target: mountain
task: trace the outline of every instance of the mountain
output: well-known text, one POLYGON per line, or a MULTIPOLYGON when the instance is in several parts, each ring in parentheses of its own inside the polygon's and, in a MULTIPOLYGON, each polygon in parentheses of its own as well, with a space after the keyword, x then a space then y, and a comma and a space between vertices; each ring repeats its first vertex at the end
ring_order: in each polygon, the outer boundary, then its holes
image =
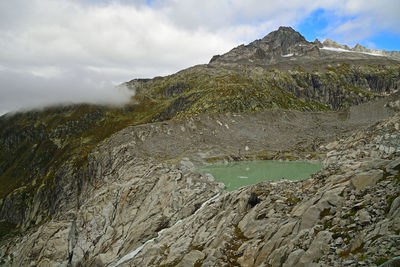
POLYGON ((354 53, 354 52, 362 54, 370 55, 375 56, 383 56, 396 59, 400 59, 400 52, 398 51, 389 51, 373 49, 369 49, 359 44, 357 44, 352 48, 350 48, 346 45, 342 45, 335 42, 329 39, 327 39, 323 42, 323 46, 327 49, 333 48, 337 48, 341 49, 340 52, 349 52, 354 53))
POLYGON ((112 266, 123 262, 131 266, 188 266, 237 265, 304 266, 318 261, 324 266, 375 265, 398 255, 397 246, 399 228, 399 161, 400 61, 394 52, 376 52, 357 46, 352 49, 329 40, 309 42, 299 33, 288 27, 282 27, 261 39, 235 48, 223 55, 214 56, 208 64, 194 66, 172 75, 150 79, 134 79, 124 84, 137 93, 125 107, 109 107, 86 104, 47 108, 43 110, 3 115, 0 119, 0 264, 12 266, 112 266), (326 162, 326 167, 309 179, 297 182, 261 183, 230 192, 221 192, 222 186, 209 176, 193 172, 194 168, 210 163, 253 159, 264 160, 317 160, 326 162))
POLYGON ((270 33, 261 40, 257 40, 247 45, 242 45, 235 48, 223 55, 214 56, 209 64, 196 66, 166 77, 161 77, 150 80, 133 80, 125 84, 138 92, 137 103, 143 103, 147 101, 149 105, 157 105, 159 112, 152 117, 152 121, 160 120, 202 113, 216 113, 254 111, 277 108, 303 110, 337 110, 368 101, 371 99, 389 94, 399 89, 399 61, 391 57, 384 57, 361 53, 346 53, 325 49, 320 42, 308 42, 299 33, 288 27, 280 27, 277 31, 270 33))
POLYGON ((217 55, 211 59, 210 63, 230 64, 234 63, 267 66, 282 62, 287 63, 293 61, 300 65, 310 64, 314 66, 319 64, 315 60, 323 59, 324 61, 335 60, 347 61, 352 60, 371 60, 376 61, 378 56, 386 56, 384 60, 389 59, 399 59, 400 52, 368 49, 358 44, 354 48, 350 49, 347 45, 342 45, 327 38, 322 44, 317 39, 313 42, 309 42, 299 33, 289 27, 281 27, 276 31, 272 32, 263 38, 255 41, 247 45, 242 45, 221 56, 217 55), (337 52, 350 52, 350 54, 342 55, 337 52), (337 48, 342 50, 334 50, 328 48, 337 48))

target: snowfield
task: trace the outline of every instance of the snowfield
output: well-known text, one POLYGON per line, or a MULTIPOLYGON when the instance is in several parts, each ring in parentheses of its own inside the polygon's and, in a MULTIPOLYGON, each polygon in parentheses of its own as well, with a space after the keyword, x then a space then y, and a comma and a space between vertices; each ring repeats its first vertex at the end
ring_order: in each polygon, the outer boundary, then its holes
POLYGON ((340 48, 330 47, 324 47, 320 48, 320 49, 332 51, 339 52, 345 52, 358 53, 370 55, 377 56, 385 56, 383 55, 374 53, 364 52, 354 51, 340 48))

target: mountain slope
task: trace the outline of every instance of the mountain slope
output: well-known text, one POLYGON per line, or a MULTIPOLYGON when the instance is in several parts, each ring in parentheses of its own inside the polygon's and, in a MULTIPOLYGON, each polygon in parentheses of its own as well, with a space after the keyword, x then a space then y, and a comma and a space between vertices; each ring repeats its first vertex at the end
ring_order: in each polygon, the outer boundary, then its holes
POLYGON ((145 101, 152 104, 159 104, 161 112, 155 119, 165 119, 201 113, 216 113, 254 111, 276 108, 303 110, 336 110, 367 101, 373 98, 386 95, 399 89, 400 71, 400 61, 390 57, 381 57, 360 53, 342 53, 321 48, 322 44, 318 42, 308 42, 299 33, 288 27, 280 27, 277 31, 270 33, 261 40, 257 40, 247 45, 242 45, 221 56, 214 56, 209 64, 196 66, 169 76, 148 80, 133 80, 125 84, 138 92, 137 100, 141 103, 145 101))
MULTIPOLYGON (((397 255, 396 245, 398 240, 400 195, 399 178, 399 114, 364 129, 365 124, 352 124, 342 113, 316 113, 289 111, 268 111, 259 113, 191 117, 179 120, 128 127, 109 138, 89 154, 87 171, 74 177, 65 176, 60 181, 57 199, 59 205, 50 218, 34 217, 48 200, 42 186, 27 213, 37 226, 32 226, 23 235, 14 237, 1 244, 0 260, 10 266, 27 266, 33 262, 38 265, 85 266, 113 266, 118 263, 124 266, 191 266, 197 262, 207 266, 214 264, 248 266, 266 264, 273 266, 306 266, 315 260, 326 266, 355 265, 362 261, 371 266, 397 255), (280 157, 285 159, 305 156, 326 157, 327 167, 308 180, 293 182, 284 181, 279 183, 265 182, 230 192, 223 192, 215 198, 222 186, 207 176, 193 173, 190 159, 179 158, 185 156, 214 160, 222 159, 227 158, 233 160, 258 156, 267 158, 280 157), (160 160, 169 155, 177 164, 160 160), (326 144, 338 136, 344 136, 341 140, 326 144), (74 190, 78 178, 80 191, 74 190), (128 254, 137 249, 138 255, 128 254), (250 201, 252 194, 257 201, 250 201)), ((5 203, 12 201, 12 196, 5 203)))

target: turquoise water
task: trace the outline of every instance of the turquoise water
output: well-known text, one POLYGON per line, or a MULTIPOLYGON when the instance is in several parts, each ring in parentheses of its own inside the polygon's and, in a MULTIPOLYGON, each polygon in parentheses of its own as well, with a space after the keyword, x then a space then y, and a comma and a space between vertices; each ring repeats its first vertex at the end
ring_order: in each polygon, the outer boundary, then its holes
POLYGON ((249 161, 247 162, 239 162, 220 164, 198 168, 196 171, 202 173, 209 173, 213 175, 216 181, 224 183, 227 191, 231 191, 247 185, 255 184, 267 180, 278 180, 282 178, 293 180, 300 180, 308 178, 314 173, 323 168, 322 163, 316 163, 296 161, 289 162, 273 161, 249 161))

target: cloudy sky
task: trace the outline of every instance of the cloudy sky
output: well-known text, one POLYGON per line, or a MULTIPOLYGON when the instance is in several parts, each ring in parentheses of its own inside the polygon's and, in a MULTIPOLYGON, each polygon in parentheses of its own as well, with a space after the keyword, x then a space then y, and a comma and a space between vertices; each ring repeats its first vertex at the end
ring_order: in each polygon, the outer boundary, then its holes
POLYGON ((281 25, 290 26, 299 31, 309 40, 329 38, 351 46, 360 43, 371 48, 391 50, 400 50, 400 0, 288 0, 282 1, 260 0, 77 0, 0 0, 0 113, 57 103, 72 102, 119 103, 129 98, 123 89, 116 90, 113 85, 139 77, 150 77, 171 74, 181 69, 197 64, 207 63, 213 55, 223 53, 240 44, 261 38, 281 25))

